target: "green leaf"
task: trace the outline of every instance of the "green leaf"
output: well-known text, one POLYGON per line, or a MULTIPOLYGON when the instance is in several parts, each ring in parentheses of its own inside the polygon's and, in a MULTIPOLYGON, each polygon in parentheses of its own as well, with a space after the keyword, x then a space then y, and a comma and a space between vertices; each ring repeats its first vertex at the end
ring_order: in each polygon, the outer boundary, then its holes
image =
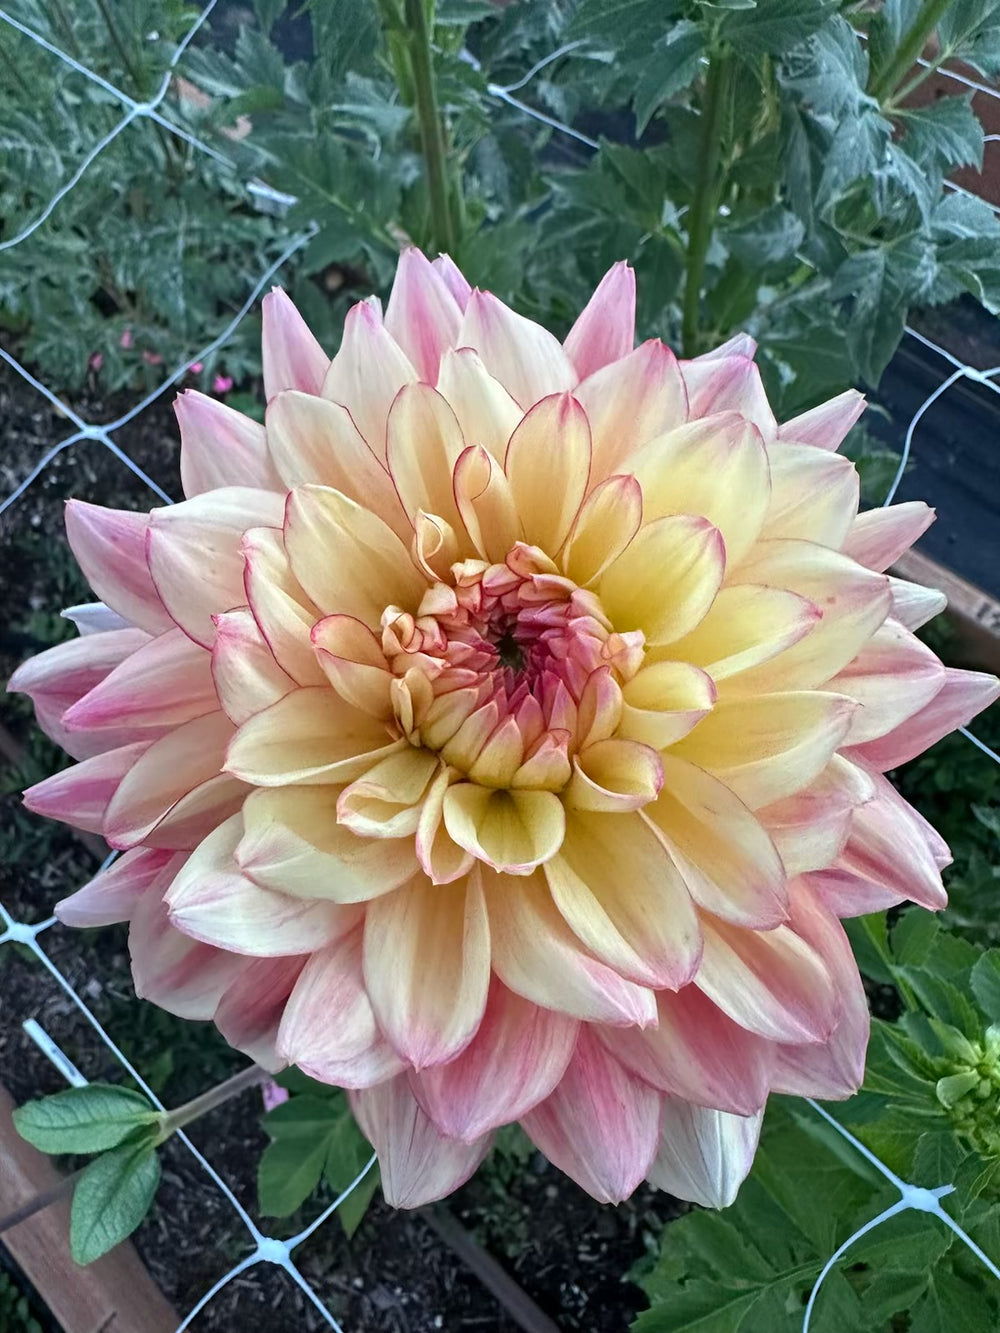
POLYGON ((977 1003, 982 1012, 991 1023, 1000 1022, 1000 949, 993 948, 984 953, 975 964, 971 973, 971 989, 977 1003))
POLYGON ((753 9, 742 8, 728 10, 720 24, 720 31, 733 45, 741 56, 779 55, 793 48, 818 31, 838 9, 837 0, 759 0, 753 9))
POLYGON ((98 1157, 87 1166, 75 1185, 71 1207, 70 1244, 73 1259, 80 1264, 88 1264, 99 1258, 128 1236, 139 1226, 153 1202, 160 1177, 160 1164, 155 1150, 148 1144, 121 1146, 98 1157))
POLYGON ((909 1333, 982 1333, 996 1326, 996 1306, 978 1289, 947 1268, 939 1268, 930 1274, 925 1295, 912 1307, 909 1333))
POLYGON ((261 1213, 267 1216, 284 1217, 294 1213, 317 1188, 323 1173, 327 1149, 325 1139, 307 1134, 277 1139, 262 1152, 258 1167, 258 1199, 261 1213))
POLYGON ((633 95, 633 105, 636 117, 636 136, 642 135, 652 116, 661 104, 690 85, 700 72, 702 56, 706 48, 706 34, 700 25, 683 19, 672 26, 666 34, 656 43, 633 95))
POLYGON ((938 171, 961 166, 973 166, 978 170, 982 168, 984 135, 982 124, 973 110, 969 95, 944 97, 921 108, 901 110, 898 114, 904 125, 903 147, 906 153, 923 168, 938 171))
POLYGON ((137 1131, 154 1126, 158 1122, 159 1114, 142 1094, 117 1086, 96 1083, 63 1091, 16 1108, 12 1115, 17 1132, 35 1147, 46 1153, 92 1153, 117 1147, 137 1131))
POLYGON ((719 234, 732 254, 747 268, 758 270, 779 264, 793 257, 804 239, 805 229, 800 219, 787 209, 776 204, 750 217, 741 220, 719 234))
POLYGON ((893 927, 891 939, 893 952, 898 963, 905 965, 916 965, 924 962, 940 928, 938 920, 934 914, 918 907, 907 909, 893 927))

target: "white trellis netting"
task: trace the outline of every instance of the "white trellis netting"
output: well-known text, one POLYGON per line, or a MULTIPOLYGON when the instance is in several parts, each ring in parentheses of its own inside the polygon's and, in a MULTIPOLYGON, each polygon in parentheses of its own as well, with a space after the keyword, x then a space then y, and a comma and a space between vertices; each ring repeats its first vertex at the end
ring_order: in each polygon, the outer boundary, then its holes
MULTIPOLYGON (((309 230, 294 238, 248 294, 244 306, 216 338, 122 416, 104 426, 87 423, 0 347, 0 357, 69 421, 74 430, 52 446, 9 495, 0 500, 0 515, 18 500, 60 452, 83 440, 97 440, 166 503, 172 501, 114 440, 113 436, 171 387, 196 363, 224 345, 271 279, 312 234, 309 230)), ((210 0, 173 55, 154 98, 139 103, 0 8, 0 20, 103 89, 124 108, 121 119, 89 152, 39 215, 15 236, 0 243, 0 253, 24 242, 52 215, 66 195, 83 179, 91 163, 133 122, 146 119, 224 164, 228 159, 159 112, 169 88, 175 67, 217 1, 210 0)), ((255 1264, 274 1264, 284 1270, 304 1294, 325 1326, 344 1332, 296 1266, 293 1254, 335 1211, 375 1166, 374 1155, 347 1189, 306 1228, 287 1240, 277 1239, 261 1231, 218 1172, 182 1130, 178 1137, 234 1210, 254 1249, 222 1274, 183 1319, 175 1333, 182 1333, 226 1285, 255 1264)), ((999 1281, 1000 1269, 941 1206, 940 1199, 955 1189, 947 1182, 934 1189, 921 1188, 900 1179, 816 1102, 809 1104, 899 1191, 899 1200, 849 1236, 828 1259, 815 1284, 804 1314, 803 1333, 808 1333, 823 1279, 858 1239, 896 1214, 911 1209, 933 1214, 962 1240, 999 1281)), ((160 1109, 165 1108, 43 948, 39 938, 57 923, 54 917, 34 924, 15 920, 0 902, 0 944, 17 943, 27 948, 93 1029, 115 1060, 160 1109)), ((930 407, 961 379, 971 380, 1000 395, 1000 366, 982 371, 967 365, 917 331, 907 327, 907 335, 937 353, 949 370, 913 415, 908 427, 899 467, 884 503, 890 504, 902 478, 917 427, 930 407)), ((487 85, 491 96, 594 149, 598 144, 514 97, 541 69, 576 50, 580 43, 570 43, 536 64, 521 80, 511 86, 487 85)), ((70 1082, 82 1079, 35 1024, 28 1024, 29 1035, 50 1054, 70 1082)), ((977 92, 1000 99, 999 92, 961 74, 940 72, 977 92)), ((1000 756, 964 728, 963 735, 998 764, 1000 756)), ((277 197, 267 187, 252 181, 245 186, 252 195, 277 197)))

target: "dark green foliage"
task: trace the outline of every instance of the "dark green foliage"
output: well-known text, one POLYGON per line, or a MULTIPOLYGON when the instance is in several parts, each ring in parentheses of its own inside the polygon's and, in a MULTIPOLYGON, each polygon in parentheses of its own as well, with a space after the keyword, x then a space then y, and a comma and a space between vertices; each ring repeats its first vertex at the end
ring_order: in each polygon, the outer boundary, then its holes
POLYGON ((10 1274, 0 1269, 0 1328, 7 1333, 42 1333, 42 1327, 34 1315, 28 1298, 19 1288, 10 1274))

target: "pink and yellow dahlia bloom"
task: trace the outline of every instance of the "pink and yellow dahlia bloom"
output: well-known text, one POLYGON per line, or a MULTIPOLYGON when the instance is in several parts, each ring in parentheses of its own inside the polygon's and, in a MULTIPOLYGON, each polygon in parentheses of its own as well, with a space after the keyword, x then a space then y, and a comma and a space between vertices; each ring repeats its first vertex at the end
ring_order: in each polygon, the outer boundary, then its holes
POLYGON ((768 1092, 847 1097, 861 1082, 869 1021, 865 995, 840 919, 909 900, 939 909, 948 847, 882 776, 982 709, 999 691, 993 677, 947 669, 913 634, 945 598, 883 573, 932 521, 921 502, 858 514, 858 473, 836 450, 864 403, 851 391, 779 427, 765 397, 748 337, 685 363, 656 339, 634 348, 634 277, 623 263, 607 274, 564 343, 465 281, 452 262, 404 253, 385 314, 374 299, 354 306, 332 362, 280 290, 264 300, 265 426, 193 391, 178 398, 185 501, 141 515, 70 502, 68 540, 101 604, 73 611, 82 636, 24 664, 11 684, 33 697, 41 725, 80 762, 26 792, 28 807, 105 837, 121 858, 57 908, 63 922, 84 926, 127 920, 136 992, 182 1016, 214 1020, 229 1042, 274 1069, 289 1064, 346 1089, 379 1158, 388 1201, 412 1207, 453 1191, 480 1163, 498 1126, 517 1121, 546 1156, 599 1200, 622 1200, 645 1178, 683 1199, 726 1205, 750 1166, 768 1092))

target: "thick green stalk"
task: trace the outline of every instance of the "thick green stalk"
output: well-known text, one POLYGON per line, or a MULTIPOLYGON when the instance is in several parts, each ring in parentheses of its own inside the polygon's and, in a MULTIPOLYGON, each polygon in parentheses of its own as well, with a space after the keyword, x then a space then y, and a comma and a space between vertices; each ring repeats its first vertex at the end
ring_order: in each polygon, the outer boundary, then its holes
POLYGON ((881 103, 890 97, 900 82, 906 75, 922 52, 928 39, 954 0, 925 0, 911 28, 901 42, 893 58, 878 77, 869 83, 869 93, 881 103))
POLYGON ((266 1070, 257 1065, 253 1065, 179 1107, 162 1115, 158 1141, 163 1142, 175 1132, 248 1088, 264 1082, 269 1076, 266 1070))
POLYGON ((720 133, 724 96, 729 63, 727 57, 715 55, 710 62, 701 114, 701 131, 694 194, 690 210, 683 309, 682 340, 684 355, 689 358, 697 354, 698 344, 700 296, 706 258, 711 240, 718 203, 718 172, 721 149, 720 133))
POLYGON ((455 241, 443 127, 438 110, 431 54, 430 27, 423 0, 405 0, 404 5, 416 107, 426 171, 430 203, 433 247, 446 252, 453 251, 455 241))

